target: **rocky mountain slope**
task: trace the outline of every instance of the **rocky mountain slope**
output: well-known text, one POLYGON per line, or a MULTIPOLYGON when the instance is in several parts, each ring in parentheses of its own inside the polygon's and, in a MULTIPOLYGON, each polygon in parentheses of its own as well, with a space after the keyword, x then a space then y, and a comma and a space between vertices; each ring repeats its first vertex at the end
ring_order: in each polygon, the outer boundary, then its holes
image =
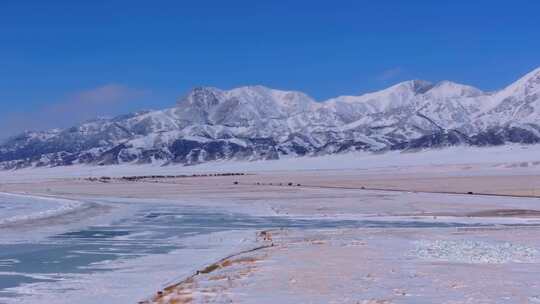
POLYGON ((358 96, 342 96, 322 102, 317 102, 301 92, 275 90, 260 86, 242 87, 227 91, 207 87, 195 88, 170 109, 137 113, 114 118, 89 121, 68 129, 25 133, 9 139, 0 146, 0 168, 10 169, 34 166, 57 166, 79 164, 107 165, 125 163, 156 163, 161 164, 180 163, 188 165, 215 160, 241 159, 245 160, 276 159, 285 156, 319 155, 357 150, 380 151, 392 149, 411 149, 437 147, 462 144, 467 145, 499 145, 507 143, 540 143, 540 67, 507 87, 497 92, 484 92, 473 87, 446 81, 434 84, 418 80, 403 82, 381 91, 358 96))

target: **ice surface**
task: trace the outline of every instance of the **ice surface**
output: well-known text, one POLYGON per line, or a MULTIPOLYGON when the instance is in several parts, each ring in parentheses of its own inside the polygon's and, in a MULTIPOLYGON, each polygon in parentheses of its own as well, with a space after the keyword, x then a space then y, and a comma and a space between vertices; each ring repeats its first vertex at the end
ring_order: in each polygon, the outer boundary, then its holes
POLYGON ((16 225, 22 222, 55 216, 70 212, 81 207, 83 203, 78 201, 54 198, 34 197, 26 195, 21 195, 4 193, 0 193, 0 228, 9 225, 16 225))

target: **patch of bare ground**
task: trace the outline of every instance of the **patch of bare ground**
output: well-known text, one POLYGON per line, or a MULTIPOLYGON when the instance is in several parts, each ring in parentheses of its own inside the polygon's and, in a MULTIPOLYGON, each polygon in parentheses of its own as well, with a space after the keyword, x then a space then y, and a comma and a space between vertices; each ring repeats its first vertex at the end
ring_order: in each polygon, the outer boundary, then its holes
POLYGON ((272 242, 272 232, 268 231, 261 231, 258 235, 258 240, 266 245, 264 245, 232 255, 205 267, 179 283, 169 286, 158 292, 149 300, 138 302, 141 304, 182 304, 193 303, 194 299, 199 303, 208 303, 213 302, 217 298, 222 299, 227 296, 225 291, 229 288, 232 287, 234 283, 245 278, 254 272, 257 268, 257 262, 261 260, 266 256, 263 250, 275 246, 272 242))
POLYGON ((517 209, 497 209, 495 210, 487 210, 468 213, 465 215, 468 217, 520 217, 535 218, 540 217, 540 210, 517 209))
POLYGON ((195 299, 199 302, 205 303, 212 302, 217 297, 221 298, 226 297, 226 290, 236 281, 238 281, 248 276, 256 270, 256 262, 262 259, 262 255, 254 255, 227 259, 218 263, 212 264, 199 271, 193 276, 177 284, 165 288, 157 293, 151 300, 140 302, 147 304, 153 303, 160 304, 177 304, 192 303, 195 299), (229 268, 235 268, 234 271, 229 271, 229 268))

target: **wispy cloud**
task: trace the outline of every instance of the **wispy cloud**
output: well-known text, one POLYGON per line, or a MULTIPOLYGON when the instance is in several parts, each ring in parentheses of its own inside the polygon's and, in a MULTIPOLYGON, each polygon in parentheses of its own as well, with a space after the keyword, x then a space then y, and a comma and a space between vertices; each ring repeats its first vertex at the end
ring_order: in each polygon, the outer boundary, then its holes
POLYGON ((67 103, 71 104, 88 105, 95 106, 119 103, 136 99, 148 94, 147 90, 134 89, 123 85, 113 84, 109 84, 89 90, 81 91, 71 95, 67 103))
POLYGON ((108 115, 115 112, 119 107, 128 102, 137 100, 149 94, 149 91, 127 87, 127 86, 115 84, 108 84, 93 89, 76 92, 68 95, 65 101, 53 104, 46 108, 44 110, 55 116, 69 116, 74 118, 78 121, 94 118, 101 115, 108 115))
POLYGON ((381 82, 388 82, 394 80, 399 77, 403 74, 403 69, 399 67, 393 67, 382 72, 377 76, 377 80, 381 82))
POLYGON ((7 113, 0 116, 0 139, 13 135, 26 130, 39 130, 53 128, 61 128, 70 126, 79 122, 101 116, 114 115, 119 113, 129 103, 148 96, 151 92, 147 90, 138 89, 118 84, 107 84, 92 89, 75 92, 68 94, 66 98, 30 112, 22 113, 7 113))

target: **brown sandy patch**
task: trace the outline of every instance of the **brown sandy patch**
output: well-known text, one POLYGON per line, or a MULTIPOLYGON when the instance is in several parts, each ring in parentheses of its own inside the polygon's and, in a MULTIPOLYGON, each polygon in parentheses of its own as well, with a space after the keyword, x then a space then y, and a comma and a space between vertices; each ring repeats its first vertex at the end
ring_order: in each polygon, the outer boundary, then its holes
MULTIPOLYGON (((192 303, 195 297, 195 293, 206 302, 213 296, 223 293, 226 288, 235 280, 239 280, 251 274, 256 268, 255 264, 263 258, 263 255, 252 255, 264 249, 274 247, 273 243, 262 246, 230 256, 199 270, 193 275, 179 283, 169 286, 158 292, 149 300, 138 302, 141 304, 148 304, 152 303, 157 304, 183 304, 192 303), (214 282, 214 284, 205 284, 205 286, 201 286, 200 281, 209 282, 214 282), (235 267, 235 271, 229 272, 226 269, 235 267), (228 282, 225 284, 220 284, 220 282, 228 282)), ((264 241, 272 234, 268 231, 262 231, 258 236, 265 236, 264 241)))
POLYGON ((510 217, 531 218, 536 218, 540 217, 540 210, 516 209, 497 209, 495 210, 489 210, 473 212, 465 214, 465 216, 470 217, 510 217))

